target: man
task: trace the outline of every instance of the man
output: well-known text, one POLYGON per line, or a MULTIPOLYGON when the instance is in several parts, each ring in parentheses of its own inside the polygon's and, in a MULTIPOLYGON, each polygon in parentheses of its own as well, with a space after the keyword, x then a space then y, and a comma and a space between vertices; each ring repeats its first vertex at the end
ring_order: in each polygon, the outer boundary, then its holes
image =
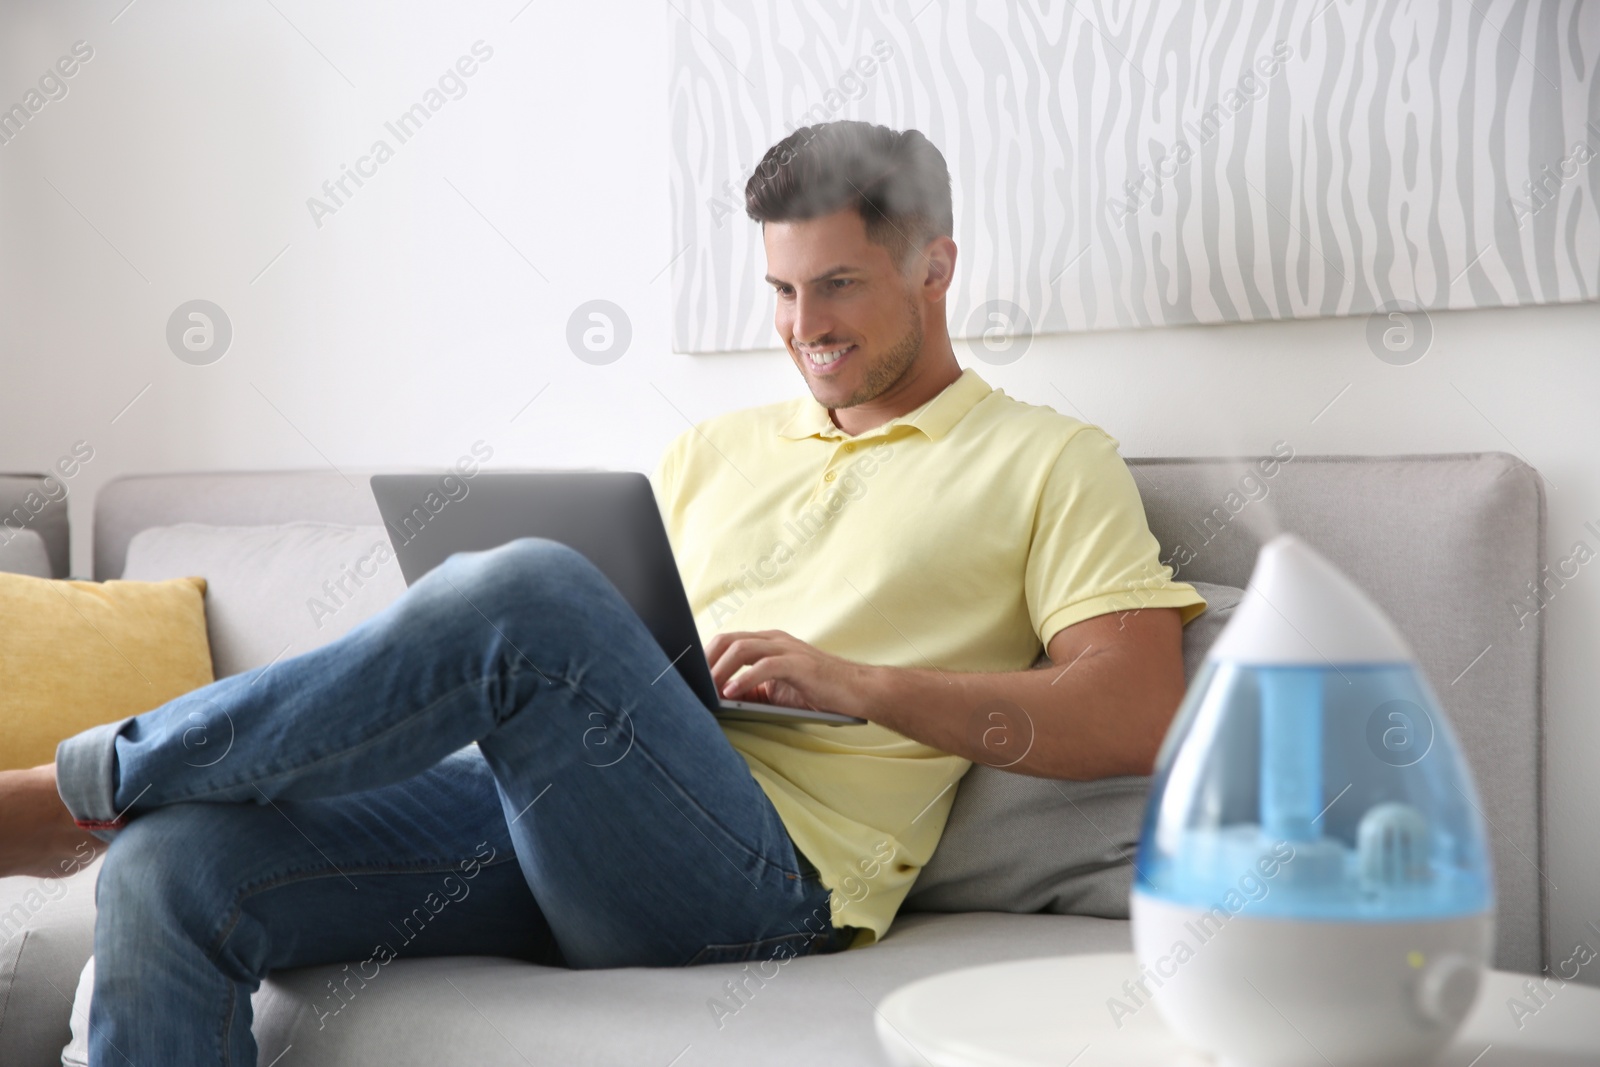
POLYGON ((355 959, 365 963, 320 1010, 326 1018, 359 1003, 360 985, 396 955, 497 954, 574 967, 697 964, 837 951, 879 940, 941 834, 957 781, 974 759, 1035 775, 1084 778, 1147 772, 1184 687, 1179 633, 1205 603, 1161 564, 1130 474, 1100 429, 1008 398, 956 364, 944 320, 955 259, 948 174, 941 154, 918 132, 839 122, 799 130, 771 148, 747 186, 747 212, 762 225, 778 330, 811 396, 712 419, 673 443, 656 473, 656 488, 718 685, 727 696, 840 710, 870 720, 858 726, 722 723, 705 711, 625 601, 574 551, 537 539, 450 558, 385 611, 334 643, 285 663, 228 678, 146 713, 63 741, 54 764, 0 777, 0 873, 46 870, 91 832, 110 841, 99 886, 91 1053, 97 1063, 254 1063, 249 996, 269 969, 355 959), (185 732, 226 717, 235 741, 223 760, 192 760, 185 732), (1052 669, 1030 670, 1043 648, 1052 669))

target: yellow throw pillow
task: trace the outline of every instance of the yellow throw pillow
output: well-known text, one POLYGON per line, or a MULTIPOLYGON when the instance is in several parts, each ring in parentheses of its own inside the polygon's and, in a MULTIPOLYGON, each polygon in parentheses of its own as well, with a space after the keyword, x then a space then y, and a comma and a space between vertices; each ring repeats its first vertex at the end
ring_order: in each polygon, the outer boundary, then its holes
POLYGON ((205 579, 196 577, 154 582, 52 580, 0 572, 0 769, 26 768, 53 761, 58 742, 89 727, 146 711, 214 680, 204 612, 205 579))

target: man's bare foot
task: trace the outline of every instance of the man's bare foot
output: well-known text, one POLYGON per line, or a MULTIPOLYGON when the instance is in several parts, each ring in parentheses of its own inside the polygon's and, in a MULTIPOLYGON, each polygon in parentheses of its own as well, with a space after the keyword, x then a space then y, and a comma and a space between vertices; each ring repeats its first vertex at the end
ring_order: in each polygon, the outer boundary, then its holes
POLYGON ((18 875, 49 877, 72 873, 88 863, 104 844, 78 827, 57 793, 55 767, 52 763, 22 770, 0 771, 0 877, 18 875))

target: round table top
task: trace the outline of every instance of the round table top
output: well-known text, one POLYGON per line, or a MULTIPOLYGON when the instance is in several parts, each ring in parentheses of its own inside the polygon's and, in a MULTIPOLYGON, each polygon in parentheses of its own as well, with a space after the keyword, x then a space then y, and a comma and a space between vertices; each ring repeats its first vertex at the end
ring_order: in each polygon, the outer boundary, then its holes
MULTIPOLYGON (((1119 1029, 1106 1003, 1139 970, 1131 952, 1039 958, 966 968, 923 979, 896 990, 879 1007, 875 1025, 892 1064, 907 1067, 1212 1067, 1212 1058, 1186 1049, 1167 1027, 1154 1006, 1123 1018, 1119 1029)), ((1491 970, 1486 974, 1476 1002, 1457 1037, 1438 1062, 1443 1067, 1590 1067, 1600 1063, 1600 989, 1546 977, 1542 990, 1533 976, 1491 970), (1542 1005, 1523 986, 1532 981, 1542 1005), (1528 1011, 1514 1010, 1513 999, 1528 1011)))

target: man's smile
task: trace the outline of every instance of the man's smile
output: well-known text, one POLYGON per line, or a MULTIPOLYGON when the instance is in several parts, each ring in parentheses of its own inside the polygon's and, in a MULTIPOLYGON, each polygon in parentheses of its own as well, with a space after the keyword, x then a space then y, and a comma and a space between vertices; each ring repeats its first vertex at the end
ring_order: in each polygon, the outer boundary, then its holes
POLYGON ((813 374, 826 375, 835 373, 839 370, 846 356, 854 352, 858 347, 854 344, 809 348, 801 348, 800 350, 813 374))

